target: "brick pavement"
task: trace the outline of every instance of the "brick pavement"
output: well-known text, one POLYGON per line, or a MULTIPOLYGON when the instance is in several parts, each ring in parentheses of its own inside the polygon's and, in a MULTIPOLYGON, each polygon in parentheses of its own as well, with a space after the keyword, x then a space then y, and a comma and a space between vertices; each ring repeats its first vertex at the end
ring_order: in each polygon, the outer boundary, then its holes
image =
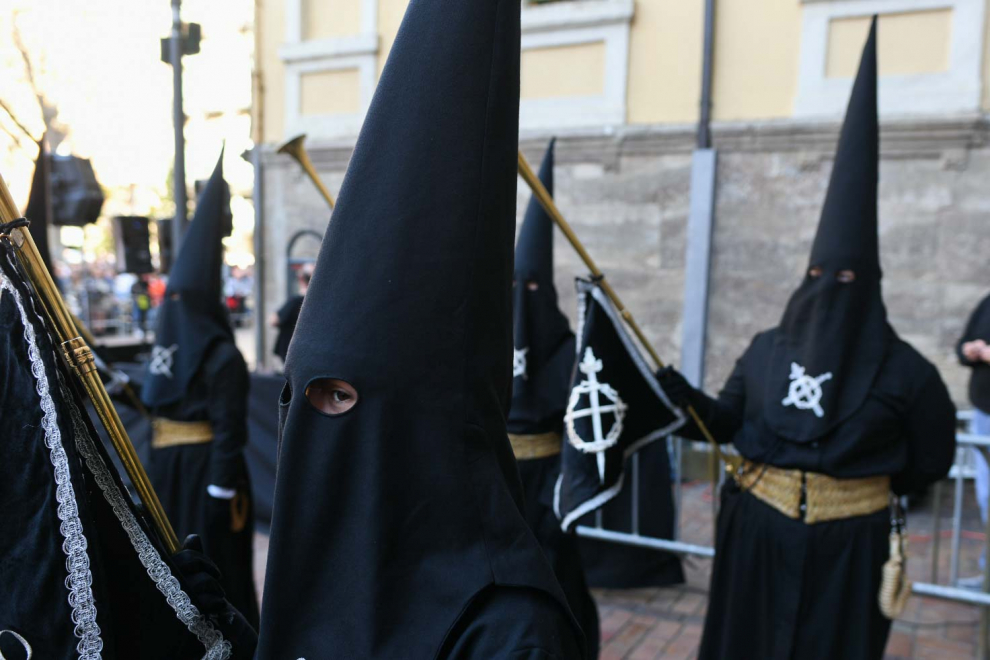
MULTIPOLYGON (((625 590, 594 590, 600 611, 602 640, 601 660, 677 660, 696 657, 707 604, 707 593, 711 560, 689 557, 684 560, 686 583, 677 587, 625 590)), ((893 626, 885 657, 890 660, 905 659, 960 660, 976 656, 979 614, 977 608, 929 598, 912 597, 904 614, 893 626)), ((711 490, 707 484, 694 483, 685 486, 682 537, 687 542, 710 545, 712 541, 711 490)), ((910 545, 909 575, 915 581, 929 581, 932 545, 932 519, 930 502, 910 511, 909 519, 910 545)), ((984 537, 970 487, 966 491, 960 561, 960 576, 977 574, 984 537)), ((939 583, 947 584, 949 572, 949 529, 952 503, 950 487, 945 489, 942 513, 942 547, 939 565, 939 583)), ((264 566, 268 545, 267 536, 257 534, 255 549, 255 573, 258 584, 263 584, 264 566)))

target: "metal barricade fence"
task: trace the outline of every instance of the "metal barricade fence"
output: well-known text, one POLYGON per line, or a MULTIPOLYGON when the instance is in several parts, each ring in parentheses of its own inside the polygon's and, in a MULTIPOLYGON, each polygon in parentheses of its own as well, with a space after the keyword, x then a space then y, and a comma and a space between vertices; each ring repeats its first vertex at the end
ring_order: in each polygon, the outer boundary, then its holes
MULTIPOLYGON (((932 554, 929 582, 915 582, 911 591, 915 595, 936 598, 980 607, 979 657, 990 660, 990 646, 987 641, 990 633, 990 573, 985 565, 981 567, 983 579, 981 591, 958 587, 963 511, 964 481, 975 476, 971 451, 981 451, 990 463, 990 436, 983 436, 968 432, 973 417, 970 411, 959 412, 959 420, 966 425, 968 431, 957 433, 957 450, 955 462, 947 478, 935 484, 933 491, 932 530, 932 554), (948 584, 938 584, 938 569, 940 556, 941 510, 947 481, 953 485, 953 508, 950 538, 950 566, 948 584)), ((686 555, 713 558, 715 554, 714 546, 684 542, 681 538, 684 487, 683 470, 685 442, 691 442, 702 451, 711 451, 707 444, 671 437, 667 441, 672 464, 672 481, 674 485, 674 535, 670 540, 639 534, 639 514, 642 509, 638 486, 641 476, 638 456, 634 455, 631 464, 632 511, 631 532, 621 532, 603 528, 600 510, 594 526, 578 526, 577 533, 582 537, 686 555)), ((985 527, 984 541, 985 556, 990 558, 990 522, 985 527)), ((719 486, 725 477, 724 466, 719 465, 719 486)), ((717 493, 713 492, 713 500, 717 502, 717 493)))

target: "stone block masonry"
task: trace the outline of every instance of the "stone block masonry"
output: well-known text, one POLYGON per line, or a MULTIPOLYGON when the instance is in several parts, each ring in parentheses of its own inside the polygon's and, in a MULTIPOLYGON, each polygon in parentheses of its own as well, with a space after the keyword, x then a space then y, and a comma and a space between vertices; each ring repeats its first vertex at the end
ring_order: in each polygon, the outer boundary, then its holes
MULTIPOLYGON (((978 117, 883 123, 881 143, 880 222, 884 294, 893 327, 939 367, 958 405, 967 407, 965 386, 968 373, 956 364, 953 347, 973 306, 990 291, 990 152, 987 123, 978 117)), ((719 151, 705 383, 709 392, 716 393, 754 334, 777 323, 787 300, 802 278, 831 170, 839 125, 791 121, 715 125, 714 144, 719 151)), ((686 240, 693 127, 649 127, 565 133, 558 136, 555 196, 559 206, 663 357, 676 362, 680 354, 686 240)), ((284 299, 286 287, 285 248, 290 237, 300 229, 326 230, 329 210, 295 163, 263 146, 264 216, 268 273, 265 289, 266 309, 273 312, 284 299)), ((580 260, 558 232, 555 247, 557 285, 563 309, 575 320, 574 277, 586 274, 580 260)), ((310 155, 331 191, 338 191, 354 142, 312 144, 310 155)), ((521 144, 531 163, 538 164, 550 135, 526 135, 521 144)), ((319 242, 305 238, 295 254, 315 256, 319 242)), ((517 210, 521 221, 530 193, 520 181, 517 210)))

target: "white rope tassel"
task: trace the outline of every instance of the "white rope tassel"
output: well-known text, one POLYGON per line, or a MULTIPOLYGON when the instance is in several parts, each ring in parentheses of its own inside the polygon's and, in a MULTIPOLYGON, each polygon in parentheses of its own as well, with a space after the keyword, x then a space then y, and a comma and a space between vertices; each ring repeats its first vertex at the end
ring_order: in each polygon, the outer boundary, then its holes
POLYGON ((903 613, 911 593, 912 583, 906 576, 905 565, 906 560, 907 540, 903 532, 893 529, 890 534, 890 556, 882 569, 882 577, 879 595, 879 606, 883 615, 889 619, 895 619, 903 613))

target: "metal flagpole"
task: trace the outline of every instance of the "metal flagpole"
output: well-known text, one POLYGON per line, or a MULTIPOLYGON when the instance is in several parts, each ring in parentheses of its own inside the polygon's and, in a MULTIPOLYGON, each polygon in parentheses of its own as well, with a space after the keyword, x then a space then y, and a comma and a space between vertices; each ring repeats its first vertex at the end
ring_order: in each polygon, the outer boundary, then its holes
MULTIPOLYGON (((518 172, 526 182, 543 208, 561 230, 583 261, 593 276, 615 306, 622 317, 659 368, 666 366, 629 311, 623 304, 601 271, 597 266, 569 224, 562 215, 548 192, 534 172, 520 149, 518 153, 518 172)), ((730 473, 736 469, 738 462, 735 457, 725 456, 707 427, 692 406, 688 406, 687 411, 701 433, 712 446, 716 454, 726 465, 730 473)))
MULTIPOLYGON (((31 235, 26 227, 19 227, 4 237, 15 246, 19 259, 36 291, 62 350, 63 358, 80 380, 92 402, 129 477, 169 553, 173 554, 179 550, 178 540, 172 527, 97 372, 91 349, 77 331, 71 315, 42 260, 31 235)), ((21 217, 1 175, 0 177, 0 222, 9 223, 21 217)))
POLYGON ((172 225, 172 242, 171 255, 177 255, 183 239, 187 223, 187 196, 185 170, 185 152, 184 129, 185 117, 183 109, 182 66, 183 45, 180 9, 181 0, 171 0, 172 24, 169 56, 173 77, 174 164, 173 174, 175 213, 172 225))

